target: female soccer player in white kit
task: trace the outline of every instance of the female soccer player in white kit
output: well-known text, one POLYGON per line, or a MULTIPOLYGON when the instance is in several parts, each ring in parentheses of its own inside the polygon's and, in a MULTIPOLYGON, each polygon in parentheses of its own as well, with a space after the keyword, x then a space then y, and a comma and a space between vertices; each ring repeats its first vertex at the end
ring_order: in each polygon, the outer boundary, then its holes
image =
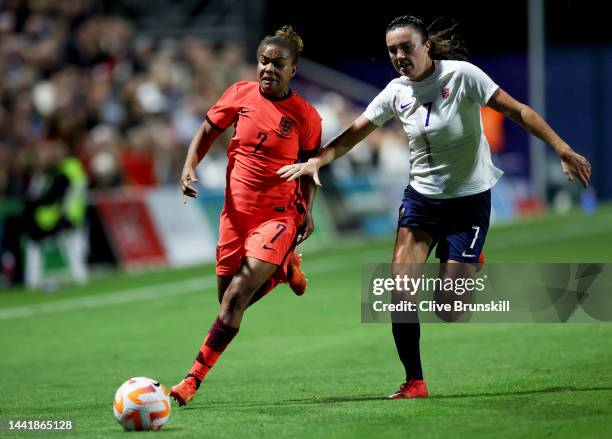
MULTIPOLYGON (((410 179, 401 205, 395 246, 393 254, 394 271, 397 264, 420 264, 426 261, 433 246, 437 243, 436 255, 442 263, 440 277, 472 276, 477 268, 488 228, 491 207, 490 190, 503 173, 492 164, 489 147, 480 120, 480 107, 485 105, 501 113, 551 146, 559 156, 564 173, 570 181, 575 176, 587 187, 592 167, 586 159, 572 150, 532 108, 515 100, 477 67, 463 60, 463 49, 456 38, 445 38, 449 30, 431 34, 420 19, 412 16, 401 16, 391 22, 386 29, 386 43, 391 61, 401 77, 391 81, 351 126, 329 142, 319 154, 305 163, 285 166, 277 172, 289 181, 310 174, 319 185, 318 169, 343 155, 373 131, 394 117, 401 123, 407 136, 410 150, 410 179)), ((428 396, 421 365, 419 343, 420 323, 401 323, 393 320, 392 329, 399 356, 406 370, 406 382, 388 398, 396 399, 428 396)))

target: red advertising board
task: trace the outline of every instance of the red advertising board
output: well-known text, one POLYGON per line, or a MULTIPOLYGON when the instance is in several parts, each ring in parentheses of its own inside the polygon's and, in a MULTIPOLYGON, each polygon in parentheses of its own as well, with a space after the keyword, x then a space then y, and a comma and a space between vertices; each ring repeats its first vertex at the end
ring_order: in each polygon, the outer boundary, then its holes
POLYGON ((153 223, 143 195, 140 191, 133 193, 122 193, 104 194, 97 197, 95 203, 117 258, 127 267, 140 267, 161 265, 167 263, 166 253, 153 223))

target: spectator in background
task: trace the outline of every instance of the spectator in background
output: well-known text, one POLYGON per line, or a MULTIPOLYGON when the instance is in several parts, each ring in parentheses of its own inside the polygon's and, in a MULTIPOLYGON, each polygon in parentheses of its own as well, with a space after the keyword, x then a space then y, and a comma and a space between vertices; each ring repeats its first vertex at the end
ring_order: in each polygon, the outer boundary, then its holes
POLYGON ((85 161, 90 179, 90 188, 101 189, 120 186, 123 183, 121 174, 120 155, 123 140, 118 132, 113 126, 101 124, 95 127, 91 132, 88 138, 83 156, 85 157, 85 161))
POLYGON ((229 42, 222 52, 210 42, 190 36, 163 40, 158 44, 144 34, 136 38, 130 25, 124 18, 91 14, 93 3, 87 0, 76 0, 67 2, 19 2, 0 5, 0 140, 14 150, 24 148, 31 152, 31 146, 42 138, 57 137, 66 143, 71 153, 84 161, 89 171, 95 166, 99 175, 91 179, 92 185, 99 187, 115 186, 120 182, 142 184, 142 179, 131 175, 135 148, 151 156, 147 167, 153 170, 145 180, 146 185, 167 183, 176 181, 176 165, 184 154, 194 126, 201 125, 205 112, 231 83, 252 77, 250 66, 244 60, 243 45, 229 42), (100 148, 108 141, 100 141, 100 133, 94 134, 93 129, 101 124, 112 129, 112 147, 104 154, 100 148))
MULTIPOLYGON (((245 61, 245 47, 238 43, 228 41, 221 45, 193 36, 156 41, 146 34, 135 32, 129 22, 120 17, 93 14, 95 3, 89 0, 0 2, 0 148, 0 154, 11 158, 0 164, 0 196, 22 198, 33 172, 37 146, 41 139, 58 139, 65 144, 69 155, 81 159, 87 171, 91 189, 104 189, 127 185, 151 187, 175 181, 193 132, 200 126, 207 111, 230 84, 245 80, 256 81, 254 66, 245 61)), ((204 166, 199 168, 202 185, 218 190, 224 188, 227 160, 223 146, 232 137, 229 129, 211 150, 204 166)), ((351 175, 375 163, 377 154, 370 151, 372 145, 364 143, 355 153, 350 163, 338 162, 334 174, 351 175)), ((326 97, 329 110, 324 120, 336 120, 336 125, 328 127, 327 132, 336 132, 338 125, 355 116, 348 101, 340 95, 326 97)), ((333 189, 331 172, 328 190, 333 189)))
POLYGON ((24 217, 26 239, 25 283, 28 288, 40 288, 43 282, 44 267, 43 252, 43 241, 57 236, 60 250, 68 264, 74 280, 80 283, 86 283, 88 276, 84 230, 87 179, 85 172, 79 160, 67 155, 67 147, 59 141, 47 141, 39 144, 36 149, 36 169, 29 186, 24 217))

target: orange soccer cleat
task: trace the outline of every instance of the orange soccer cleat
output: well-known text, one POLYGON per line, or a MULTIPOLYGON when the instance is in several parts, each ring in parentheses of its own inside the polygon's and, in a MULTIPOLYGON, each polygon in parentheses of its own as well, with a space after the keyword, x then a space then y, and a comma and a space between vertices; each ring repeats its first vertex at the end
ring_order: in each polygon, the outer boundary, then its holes
POLYGON ((179 383, 171 388, 169 393, 172 398, 181 406, 188 404, 195 396, 198 389, 195 378, 190 375, 179 383))
POLYGON ((479 256, 478 262, 476 265, 476 272, 477 272, 481 271, 485 263, 486 257, 484 252, 481 252, 479 256))
POLYGON ((287 280, 289 285, 292 290, 296 295, 300 296, 304 294, 307 287, 308 280, 305 277, 305 275, 301 268, 302 257, 297 252, 293 251, 289 258, 288 270, 287 280))
POLYGON ((428 390, 424 381, 422 380, 414 380, 414 379, 406 382, 400 386, 399 390, 388 396, 387 399, 393 400, 398 399, 419 398, 423 398, 428 397, 428 390))

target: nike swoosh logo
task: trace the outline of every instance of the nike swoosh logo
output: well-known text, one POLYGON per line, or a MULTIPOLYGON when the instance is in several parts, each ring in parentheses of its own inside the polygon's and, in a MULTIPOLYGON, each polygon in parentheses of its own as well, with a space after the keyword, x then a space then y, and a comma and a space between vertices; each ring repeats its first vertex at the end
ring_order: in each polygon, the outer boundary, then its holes
POLYGON ((463 257, 475 257, 475 255, 473 254, 466 254, 465 250, 462 254, 463 257))
POLYGON ((263 245, 263 248, 267 250, 276 250, 273 248, 271 248, 266 245, 263 245))
POLYGON ((409 103, 401 105, 400 103, 400 109, 402 110, 411 105, 413 103, 411 102, 409 103))

